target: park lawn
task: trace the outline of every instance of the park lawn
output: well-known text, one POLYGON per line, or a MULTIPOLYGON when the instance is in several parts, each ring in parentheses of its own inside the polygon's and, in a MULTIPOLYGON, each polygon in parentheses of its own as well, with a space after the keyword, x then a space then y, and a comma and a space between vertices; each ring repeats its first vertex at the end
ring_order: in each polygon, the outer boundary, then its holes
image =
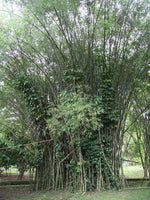
POLYGON ((144 175, 142 166, 140 165, 136 165, 134 166, 123 166, 123 168, 124 174, 126 178, 143 178, 144 175))
POLYGON ((149 200, 150 198, 150 189, 127 190, 119 191, 106 191, 101 192, 81 193, 71 193, 67 191, 60 191, 40 192, 31 192, 30 188, 26 186, 2 186, 4 187, 0 187, 0 199, 15 200, 149 200))
MULTIPOLYGON (((124 174, 126 178, 143 178, 144 174, 143 175, 143 170, 142 165, 136 165, 134 166, 123 166, 124 174)), ((16 167, 12 167, 10 168, 6 171, 5 169, 4 174, 8 173, 9 174, 19 174, 19 172, 17 168, 16 167)), ((28 171, 26 172, 25 173, 25 174, 29 174, 29 171, 28 171)))
MULTIPOLYGON (((4 174, 19 174, 19 172, 17 168, 15 167, 10 167, 10 168, 6 170, 4 168, 4 174)), ((24 175, 25 174, 29 174, 29 171, 25 171, 24 175)))
POLYGON ((143 189, 141 190, 131 190, 112 192, 111 191, 95 193, 88 194, 82 197, 78 197, 76 198, 74 197, 70 199, 72 200, 78 200, 76 199, 81 200, 150 200, 150 189, 143 189))

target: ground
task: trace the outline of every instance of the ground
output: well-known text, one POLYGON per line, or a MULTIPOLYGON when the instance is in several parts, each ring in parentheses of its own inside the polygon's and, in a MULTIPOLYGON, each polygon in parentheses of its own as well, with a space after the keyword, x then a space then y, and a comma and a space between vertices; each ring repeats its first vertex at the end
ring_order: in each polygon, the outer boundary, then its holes
MULTIPOLYGON (((150 189, 125 190, 115 191, 107 191, 87 193, 73 193, 66 191, 51 191, 37 192, 33 192, 33 189, 31 185, 1 185, 2 182, 13 181, 17 181, 17 179, 18 175, 14 174, 11 174, 7 177, 4 173, 4 177, 0 177, 0 200, 150 200, 150 189)), ((126 177, 133 178, 142 178, 143 176, 142 172, 142 168, 137 166, 131 167, 127 166, 125 170, 126 177)), ((138 182, 140 183, 137 182, 133 184, 132 182, 132 186, 136 187, 141 186, 143 187, 148 186, 146 181, 138 182)), ((31 176, 29 179, 29 174, 25 174, 24 178, 23 176, 23 181, 30 181, 32 180, 31 176)), ((131 187, 131 185, 128 186, 131 187)))
POLYGON ((143 178, 144 176, 143 169, 141 165, 138 165, 134 166, 123 166, 124 174, 126 178, 143 178))
POLYGON ((71 193, 67 191, 58 191, 40 192, 36 193, 32 191, 30 187, 28 186, 1 186, 0 189, 0 200, 150 200, 150 189, 129 190, 115 191, 106 191, 100 192, 86 193, 71 193))

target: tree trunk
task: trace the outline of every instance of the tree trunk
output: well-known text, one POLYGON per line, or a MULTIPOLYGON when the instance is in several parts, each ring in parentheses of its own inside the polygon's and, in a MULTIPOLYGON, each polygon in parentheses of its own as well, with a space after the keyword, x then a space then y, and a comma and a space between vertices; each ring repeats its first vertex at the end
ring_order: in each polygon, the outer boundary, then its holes
POLYGON ((144 177, 142 178, 148 178, 148 170, 146 166, 143 170, 144 170, 144 177))
POLYGON ((25 170, 24 171, 24 166, 21 166, 19 170, 18 180, 22 180, 25 170))
POLYGON ((43 148, 44 148, 42 161, 40 162, 36 169, 35 184, 34 188, 35 188, 36 191, 41 190, 48 190, 52 188, 54 183, 53 182, 53 170, 55 170, 51 168, 53 168, 52 149, 52 145, 46 145, 48 146, 43 146, 43 148))

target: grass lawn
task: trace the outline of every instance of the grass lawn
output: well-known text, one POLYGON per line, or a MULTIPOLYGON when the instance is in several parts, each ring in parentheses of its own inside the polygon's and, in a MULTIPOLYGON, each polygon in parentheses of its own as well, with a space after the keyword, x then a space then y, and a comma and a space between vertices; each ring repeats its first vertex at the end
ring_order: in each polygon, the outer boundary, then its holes
MULTIPOLYGON (((141 165, 137 165, 135 166, 123 166, 124 174, 126 178, 143 178, 144 174, 143 173, 143 169, 141 165)), ((10 174, 19 174, 19 172, 17 168, 13 167, 11 167, 11 168, 7 170, 7 173, 10 174)), ((25 172, 25 174, 29 174, 29 172, 25 172)), ((4 173, 5 175, 6 173, 6 172, 5 170, 4 173)))
POLYGON ((126 178, 143 178, 144 174, 143 173, 143 169, 141 165, 136 165, 138 166, 123 166, 124 174, 126 178))
MULTIPOLYGON (((7 170, 4 170, 4 174, 19 174, 19 172, 17 168, 15 167, 11 167, 7 170)), ((25 174, 29 174, 28 170, 27 172, 23 173, 25 174)))
POLYGON ((118 191, 110 191, 90 193, 83 194, 77 193, 72 193, 65 191, 60 191, 40 192, 36 193, 31 191, 29 187, 30 186, 1 186, 0 189, 0 199, 11 200, 150 200, 150 189, 130 190, 122 191, 116 192, 118 191))
POLYGON ((76 200, 74 199, 83 200, 150 200, 150 189, 144 189, 142 190, 125 191, 115 192, 105 192, 97 193, 93 194, 95 193, 88 194, 82 197, 78 197, 76 198, 74 197, 70 199, 72 200, 76 200))

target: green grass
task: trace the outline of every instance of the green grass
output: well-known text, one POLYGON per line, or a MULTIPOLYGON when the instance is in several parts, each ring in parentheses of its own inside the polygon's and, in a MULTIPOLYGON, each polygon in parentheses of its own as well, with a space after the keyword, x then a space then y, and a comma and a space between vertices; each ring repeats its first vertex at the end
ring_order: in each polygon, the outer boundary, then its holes
MULTIPOLYGON (((13 200, 64 200, 150 200, 150 189, 127 190, 119 191, 120 192, 114 191, 101 192, 85 193, 87 194, 81 193, 74 193, 74 194, 67 191, 60 191, 40 192, 37 193, 31 191, 33 190, 28 186, 1 186, 0 189, 0 200, 2 196, 4 198, 2 199, 13 200)), ((143 171, 142 166, 124 166, 124 173, 127 179, 128 178, 143 178, 143 171)), ((142 181, 130 183, 129 186, 132 187, 139 187, 139 186, 143 187, 148 185, 148 182, 144 181, 140 180, 142 181)), ((18 171, 14 168, 11 168, 9 172, 11 173, 15 173, 18 171)))
POLYGON ((123 168, 124 174, 126 178, 143 178, 144 174, 143 173, 143 169, 141 165, 136 165, 138 166, 123 166, 123 168))
MULTIPOLYGON (((10 167, 9 169, 4 171, 4 174, 19 174, 19 172, 17 168, 15 167, 10 167)), ((23 174, 29 174, 29 171, 27 171, 23 174)))
MULTIPOLYGON (((141 165, 137 165, 135 166, 123 166, 124 174, 126 178, 143 178, 144 174, 143 173, 143 169, 141 165)), ((19 172, 17 168, 13 167, 10 168, 6 171, 5 169, 4 173, 8 172, 6 173, 10 174, 19 174, 19 172)), ((30 172, 25 172, 25 174, 27 174, 30 172)))
POLYGON ((145 180, 141 180, 137 181, 128 181, 127 187, 131 188, 144 187, 149 187, 150 185, 149 186, 149 181, 145 180))
POLYGON ((26 186, 2 186, 4 187, 0 187, 0 197, 3 197, 3 199, 12 200, 149 200, 150 198, 150 189, 131 190, 117 191, 112 191, 85 193, 71 193, 67 191, 56 191, 44 192, 40 192, 34 193, 36 192, 31 192, 30 188, 26 186))
POLYGON ((4 171, 4 174, 8 173, 9 174, 19 174, 19 172, 17 168, 13 167, 9 168, 9 169, 4 171))
MULTIPOLYGON (((141 165, 137 165, 135 166, 123 166, 124 174, 126 178, 143 178, 144 174, 143 173, 143 169, 141 165)), ((19 172, 17 168, 13 167, 10 168, 6 171, 5 169, 4 173, 8 172, 6 173, 10 174, 19 174, 19 172)), ((25 172, 25 174, 27 174, 30 172, 25 172)))
POLYGON ((142 190, 138 190, 128 191, 112 192, 104 192, 93 194, 88 194, 82 197, 78 197, 74 198, 76 197, 71 198, 71 200, 77 200, 75 199, 82 200, 149 200, 150 198, 150 189, 144 189, 142 190))

